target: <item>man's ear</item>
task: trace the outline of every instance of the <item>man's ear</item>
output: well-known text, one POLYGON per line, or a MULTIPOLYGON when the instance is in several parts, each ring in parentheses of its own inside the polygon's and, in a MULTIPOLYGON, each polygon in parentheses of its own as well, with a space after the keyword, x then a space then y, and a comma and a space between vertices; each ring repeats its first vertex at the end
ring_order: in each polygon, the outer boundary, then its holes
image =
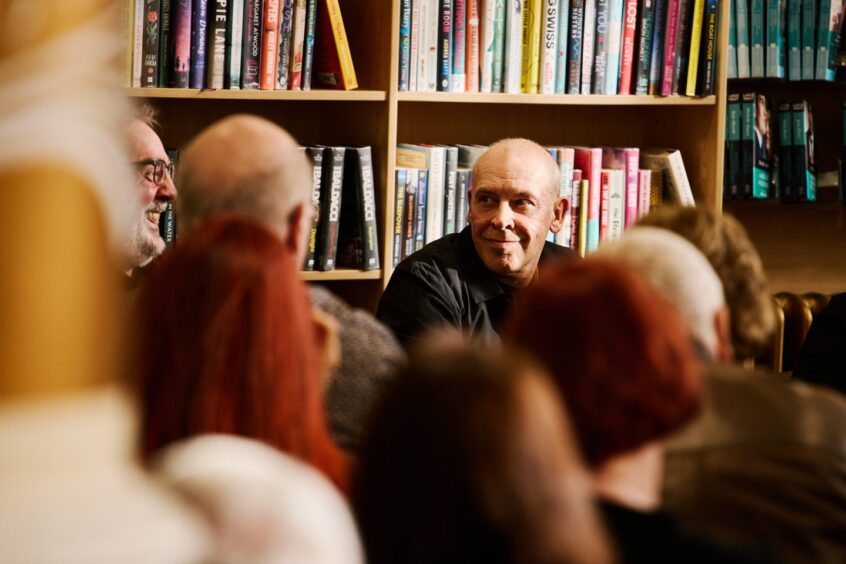
POLYGON ((553 208, 553 219, 550 225, 550 230, 554 233, 558 233, 562 227, 565 214, 569 206, 569 201, 564 198, 556 198, 553 208))
POLYGON ((734 355, 733 346, 731 340, 731 328, 729 311, 727 306, 724 306, 715 313, 714 322, 717 341, 715 356, 717 361, 723 363, 730 363, 734 361, 734 355))
POLYGON ((284 242, 297 262, 297 266, 302 266, 305 258, 307 247, 308 234, 312 227, 312 214, 308 213, 311 208, 310 204, 303 202, 295 207, 288 216, 288 225, 287 234, 284 242))

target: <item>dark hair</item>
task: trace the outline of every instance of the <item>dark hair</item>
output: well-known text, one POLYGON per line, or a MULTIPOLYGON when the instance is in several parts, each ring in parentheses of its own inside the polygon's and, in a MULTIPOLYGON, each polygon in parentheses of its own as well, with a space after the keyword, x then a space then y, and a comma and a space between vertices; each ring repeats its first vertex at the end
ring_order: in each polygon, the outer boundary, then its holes
POLYGON ((588 483, 554 387, 541 372, 517 357, 496 352, 455 348, 414 355, 408 368, 392 382, 377 409, 360 454, 358 471, 353 488, 354 502, 370 564, 394 563, 457 562, 603 562, 609 560, 609 550, 593 510, 588 483))
POLYGON ((550 371, 565 400, 588 463, 595 468, 616 455, 634 450, 677 429, 695 415, 699 407, 701 383, 699 369, 687 330, 675 311, 649 284, 621 265, 594 258, 583 261, 560 263, 548 267, 537 283, 520 295, 511 316, 504 324, 503 339, 533 354, 550 371))
POLYGON ((137 364, 142 405, 142 449, 147 456, 175 441, 202 433, 228 433, 258 439, 313 464, 343 489, 347 483, 343 460, 329 438, 323 411, 317 329, 311 314, 307 293, 288 249, 264 227, 245 217, 223 215, 202 224, 185 236, 152 268, 140 292, 136 306, 140 332, 137 364))

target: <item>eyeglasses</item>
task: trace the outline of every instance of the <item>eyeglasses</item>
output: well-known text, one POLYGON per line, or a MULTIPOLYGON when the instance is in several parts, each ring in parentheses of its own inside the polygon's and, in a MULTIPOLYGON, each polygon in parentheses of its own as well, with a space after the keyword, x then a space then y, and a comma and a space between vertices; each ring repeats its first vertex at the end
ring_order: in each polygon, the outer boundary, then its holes
POLYGON ((171 179, 173 179, 174 173, 174 164, 171 162, 167 162, 161 159, 147 159, 131 163, 132 164, 139 167, 143 167, 152 166, 152 178, 145 172, 145 177, 157 185, 161 185, 164 179, 164 173, 167 172, 171 179))

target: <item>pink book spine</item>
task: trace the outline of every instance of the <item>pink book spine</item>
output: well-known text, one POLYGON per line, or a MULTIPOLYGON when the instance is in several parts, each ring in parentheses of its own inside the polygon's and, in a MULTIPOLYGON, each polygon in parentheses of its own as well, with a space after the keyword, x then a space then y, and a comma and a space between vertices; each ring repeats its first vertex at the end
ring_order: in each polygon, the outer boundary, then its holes
POLYGON ((600 194, 601 198, 600 207, 599 241, 606 241, 608 238, 608 231, 610 219, 610 210, 609 206, 610 200, 610 181, 611 173, 610 169, 602 169, 600 175, 600 194))
POLYGON ((479 0, 467 0, 466 5, 466 57, 465 61, 466 67, 466 92, 479 92, 479 45, 480 41, 479 28, 479 0))
POLYGON ((638 214, 638 182, 639 152, 639 148, 625 148, 625 175, 626 181, 625 204, 625 219, 624 226, 627 227, 636 221, 638 214))
POLYGON ((650 201, 651 177, 652 171, 648 169, 639 169, 638 194, 638 217, 641 217, 647 214, 650 210, 650 201))
POLYGON ((595 222, 599 220, 601 200, 600 186, 601 178, 601 168, 602 150, 599 148, 591 148, 590 171, 589 177, 590 187, 588 211, 588 222, 594 221, 595 222))
POLYGON ((663 65, 661 95, 666 96, 673 94, 672 83, 676 57, 677 45, 677 30, 679 22, 679 8, 680 0, 669 0, 664 38, 664 60, 663 65))
POLYGON ((619 94, 631 94, 632 73, 637 26, 638 4, 638 0, 626 0, 624 11, 624 25, 621 52, 621 61, 619 83, 619 94))
POLYGON ((574 169, 573 174, 573 185, 571 206, 573 210, 572 215, 570 241, 570 249, 578 249, 579 223, 580 214, 584 211, 580 209, 581 193, 581 189, 582 171, 578 169, 574 169))

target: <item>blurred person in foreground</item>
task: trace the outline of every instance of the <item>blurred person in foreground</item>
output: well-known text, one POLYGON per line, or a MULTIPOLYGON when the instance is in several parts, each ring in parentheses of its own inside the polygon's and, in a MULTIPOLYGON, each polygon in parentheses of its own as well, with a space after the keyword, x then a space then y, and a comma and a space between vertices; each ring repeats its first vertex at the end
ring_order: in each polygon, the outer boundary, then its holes
POLYGON ((504 341, 534 355, 551 374, 563 397, 592 474, 594 490, 599 499, 607 525, 617 543, 624 562, 764 562, 758 555, 720 544, 687 531, 661 509, 664 440, 696 416, 700 404, 701 384, 699 368, 688 332, 675 310, 645 281, 621 265, 592 257, 584 262, 554 265, 520 299, 504 327, 504 341))
MULTIPOLYGON (((702 414, 669 442, 666 459, 667 471, 663 495, 667 509, 691 524, 727 539, 764 542, 778 550, 785 559, 800 562, 835 562, 846 560, 846 404, 846 400, 825 389, 796 382, 784 382, 770 375, 740 367, 731 358, 720 358, 717 349, 700 349, 705 365, 705 393, 702 414)), ((724 282, 726 300, 731 311, 747 321, 742 327, 732 323, 732 346, 752 358, 763 344, 772 310, 757 252, 740 225, 730 216, 719 217, 700 208, 662 208, 646 216, 645 223, 677 231, 702 250, 724 282)), ((622 260, 657 283, 665 295, 680 295, 678 288, 689 287, 688 299, 675 301, 679 309, 696 309, 706 294, 701 291, 703 277, 678 259, 682 251, 654 236, 654 227, 635 227, 619 241, 600 250, 622 260)))
POLYGON ((556 392, 544 372, 518 355, 497 351, 425 343, 413 356, 409 367, 392 382, 374 414, 359 460, 360 464, 354 484, 354 504, 370 564, 463 563, 471 562, 540 564, 557 562, 601 564, 612 561, 612 553, 592 503, 589 483, 556 392))
POLYGON ((547 241, 547 234, 560 231, 569 201, 560 197, 560 171, 555 161, 543 147, 527 139, 511 138, 494 143, 479 157, 473 168, 466 228, 430 243, 401 262, 394 271, 378 305, 377 317, 390 327, 404 344, 409 345, 428 330, 444 327, 456 328, 475 341, 488 344, 498 343, 500 322, 519 292, 532 284, 546 261, 555 257, 574 256, 572 250, 547 241))
MULTIPOLYGON (((262 224, 279 239, 298 266, 303 263, 307 249, 307 237, 315 216, 312 202, 312 166, 294 139, 282 128, 264 119, 246 115, 235 115, 220 120, 198 134, 181 154, 178 175, 180 198, 177 204, 177 216, 180 223, 180 236, 190 232, 195 225, 218 214, 231 212, 245 214, 262 224)), ((366 311, 352 307, 323 287, 311 284, 307 295, 318 310, 336 318, 340 337, 340 361, 328 380, 325 405, 332 436, 338 445, 355 452, 360 440, 363 426, 373 403, 378 397, 385 383, 405 360, 405 354, 389 330, 366 311)))
POLYGON ((331 338, 314 319, 295 260, 290 251, 272 232, 248 217, 224 213, 196 227, 155 264, 147 276, 136 303, 139 340, 135 362, 142 405, 142 450, 146 458, 176 441, 205 433, 227 433, 259 440, 315 466, 344 492, 347 488, 346 460, 329 438, 322 407, 324 373, 329 367, 325 356, 331 354, 331 338))
POLYGON ((144 473, 135 458, 136 419, 132 401, 118 384, 120 354, 116 341, 118 293, 116 276, 137 202, 120 131, 125 109, 118 88, 118 70, 113 66, 125 49, 125 37, 119 33, 117 4, 98 0, 52 1, 0 1, 0 61, 5 73, 0 88, 0 184, 4 189, 4 208, 13 219, 0 223, 0 312, 0 560, 10 563, 200 562, 207 559, 209 546, 204 523, 174 495, 144 473))
POLYGON ((829 302, 814 318, 802 346, 792 376, 796 379, 826 387, 846 395, 846 293, 840 293, 832 296, 829 302))

